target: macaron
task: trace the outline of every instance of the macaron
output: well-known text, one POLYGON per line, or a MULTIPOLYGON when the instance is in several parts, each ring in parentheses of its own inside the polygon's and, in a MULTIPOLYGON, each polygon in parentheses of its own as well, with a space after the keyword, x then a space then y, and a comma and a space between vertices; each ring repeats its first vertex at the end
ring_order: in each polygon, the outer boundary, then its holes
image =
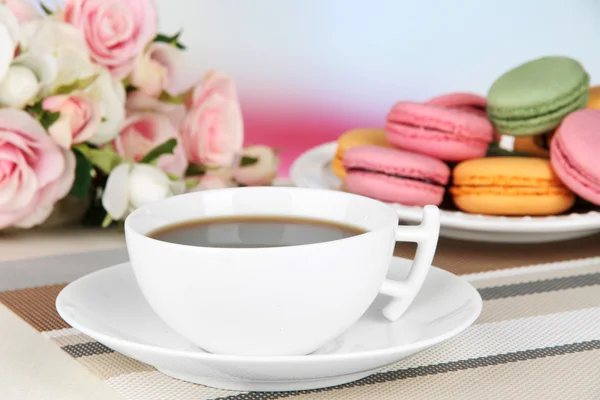
POLYGON ((600 205, 600 110, 586 109, 572 114, 567 117, 557 131, 551 147, 551 162, 556 173, 569 188, 582 198, 595 205, 600 205))
POLYGON ((531 156, 548 159, 550 158, 550 144, 555 133, 554 131, 549 133, 540 135, 516 137, 514 143, 514 150, 520 153, 524 153, 531 156))
POLYGON ((575 196, 560 180, 553 170, 549 161, 544 159, 523 157, 494 157, 466 161, 458 165, 453 172, 453 185, 450 190, 455 204, 461 210, 468 213, 503 216, 543 216, 560 214, 568 210, 574 205, 575 196))
POLYGON ((347 172, 345 186, 348 191, 357 194, 388 202, 398 203, 410 206, 438 205, 442 203, 451 172, 448 166, 443 162, 434 158, 401 150, 374 146, 363 146, 350 149, 344 155, 343 164, 347 172))
POLYGON ((487 98, 488 104, 488 115, 495 127, 501 134, 515 136, 527 136, 540 134, 551 131, 558 127, 564 118, 569 114, 586 106, 589 95, 589 76, 581 64, 575 60, 565 57, 546 57, 530 61, 508 71, 495 81, 489 90, 487 98))
POLYGON ((337 143, 337 151, 332 162, 332 169, 335 175, 344 180, 346 175, 346 171, 343 167, 342 159, 344 154, 348 149, 359 146, 369 145, 373 145, 385 147, 392 147, 386 139, 386 133, 384 129, 364 128, 359 128, 348 131, 339 137, 337 143))
POLYGON ((399 102, 392 109, 388 116, 388 121, 386 127, 388 141, 400 149, 414 152, 451 162, 462 161, 482 157, 486 154, 488 146, 493 141, 493 126, 485 117, 460 110, 435 105, 409 102, 399 102))
POLYGON ((426 104, 443 107, 458 109, 485 117, 487 117, 486 107, 487 109, 487 99, 480 95, 467 92, 456 92, 442 95, 433 98, 426 102, 426 104))
POLYGON ((595 86, 590 88, 589 93, 589 99, 586 108, 591 109, 600 109, 600 86, 595 86))

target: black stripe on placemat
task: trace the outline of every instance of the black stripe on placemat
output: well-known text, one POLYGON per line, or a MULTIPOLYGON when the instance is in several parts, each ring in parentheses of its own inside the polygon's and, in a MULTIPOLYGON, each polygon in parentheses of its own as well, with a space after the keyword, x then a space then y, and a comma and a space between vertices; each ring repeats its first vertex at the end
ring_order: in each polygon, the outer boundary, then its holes
POLYGON ((76 358, 105 354, 110 353, 114 353, 114 350, 111 349, 98 342, 89 342, 85 343, 73 345, 69 345, 62 347, 63 350, 73 357, 76 358))
POLYGON ((578 288, 600 285, 600 273, 594 273, 590 274, 558 278, 522 283, 499 286, 478 289, 484 301, 542 293, 556 291, 578 288))
POLYGON ((497 365, 582 352, 600 349, 600 340, 584 342, 522 351, 444 363, 424 366, 380 373, 375 374, 358 381, 335 387, 321 389, 290 392, 253 392, 215 399, 216 400, 271 400, 323 392, 345 389, 413 378, 422 376, 426 376, 497 365))

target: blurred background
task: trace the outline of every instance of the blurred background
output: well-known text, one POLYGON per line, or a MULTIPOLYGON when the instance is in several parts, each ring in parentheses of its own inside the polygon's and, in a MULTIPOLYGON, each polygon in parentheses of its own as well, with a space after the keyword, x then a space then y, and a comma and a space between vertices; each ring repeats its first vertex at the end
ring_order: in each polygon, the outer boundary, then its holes
POLYGON ((300 1, 262 0, 156 0, 159 7, 162 31, 173 34, 183 28, 182 40, 188 47, 190 77, 198 77, 213 67, 233 76, 238 85, 243 104, 248 144, 266 144, 283 149, 282 175, 287 176, 289 165, 302 151, 321 143, 334 140, 345 130, 361 126, 382 127, 389 108, 398 100, 422 100, 447 91, 472 91, 484 95, 495 78, 508 69, 527 60, 546 55, 566 55, 580 60, 591 74, 593 84, 600 75, 600 57, 597 49, 600 42, 600 0, 512 0, 492 1, 470 0, 441 1, 427 0, 304 0, 300 1))

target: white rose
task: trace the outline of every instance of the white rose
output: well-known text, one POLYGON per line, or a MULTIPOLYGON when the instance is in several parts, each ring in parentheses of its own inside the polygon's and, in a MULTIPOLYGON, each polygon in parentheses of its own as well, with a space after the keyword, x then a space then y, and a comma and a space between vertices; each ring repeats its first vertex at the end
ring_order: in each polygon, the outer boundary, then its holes
POLYGON ((21 47, 25 50, 29 50, 35 48, 41 48, 53 51, 65 46, 73 48, 89 55, 89 50, 85 41, 83 34, 80 30, 69 24, 47 18, 32 21, 22 24, 20 29, 19 36, 21 47))
POLYGON ((82 33, 74 27, 68 24, 46 18, 29 22, 22 25, 20 35, 21 47, 23 51, 30 52, 42 50, 51 52, 55 59, 57 72, 54 82, 44 89, 43 95, 48 96, 53 94, 59 87, 71 84, 79 80, 83 80, 92 76, 96 73, 96 68, 92 61, 82 33))
POLYGON ((126 116, 125 107, 126 93, 123 84, 119 81, 114 79, 110 73, 106 68, 100 66, 96 66, 97 79, 85 91, 93 101, 100 105, 102 117, 102 122, 97 132, 88 142, 97 145, 105 144, 113 140, 120 132, 123 126, 126 116))
POLYGON ((57 74, 57 66, 54 57, 47 51, 38 50, 22 54, 15 58, 4 77, 0 82, 0 105, 16 108, 20 109, 29 104, 36 98, 42 89, 52 84, 56 78, 57 74))
POLYGON ((104 192, 102 200, 103 206, 113 220, 121 220, 134 210, 147 204, 167 198, 174 195, 181 194, 185 191, 185 184, 180 181, 172 181, 163 171, 156 167, 148 164, 122 164, 113 170, 108 179, 104 192))
POLYGON ((19 28, 18 21, 14 14, 4 5, 0 3, 0 80, 3 80, 4 76, 8 73, 9 68, 13 60, 16 48, 18 44, 19 32, 19 28))

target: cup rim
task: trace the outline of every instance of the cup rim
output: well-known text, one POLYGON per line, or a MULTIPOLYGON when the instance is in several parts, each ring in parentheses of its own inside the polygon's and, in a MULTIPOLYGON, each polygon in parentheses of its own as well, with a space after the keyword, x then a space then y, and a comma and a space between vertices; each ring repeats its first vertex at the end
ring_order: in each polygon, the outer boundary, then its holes
MULTIPOLYGON (((290 187, 238 187, 236 188, 230 188, 210 190, 183 194, 174 196, 145 205, 133 211, 125 220, 124 225, 126 235, 131 235, 153 243, 154 244, 174 248, 196 249, 196 251, 235 252, 254 252, 281 251, 282 247, 250 247, 244 248, 206 247, 172 243, 153 238, 147 234, 139 232, 133 225, 133 221, 149 210, 157 208, 162 204, 168 203, 182 197, 199 197, 210 195, 210 192, 219 191, 228 191, 232 192, 241 191, 291 191, 321 193, 330 196, 360 199, 362 201, 367 201, 387 212, 390 214, 390 221, 393 221, 395 227, 398 223, 399 217, 395 210, 387 204, 378 200, 363 196, 344 192, 321 189, 290 187)), ((320 247, 347 241, 360 240, 363 238, 374 235, 382 229, 386 228, 386 223, 376 227, 358 235, 331 241, 307 244, 287 246, 283 249, 304 249, 320 247)))

